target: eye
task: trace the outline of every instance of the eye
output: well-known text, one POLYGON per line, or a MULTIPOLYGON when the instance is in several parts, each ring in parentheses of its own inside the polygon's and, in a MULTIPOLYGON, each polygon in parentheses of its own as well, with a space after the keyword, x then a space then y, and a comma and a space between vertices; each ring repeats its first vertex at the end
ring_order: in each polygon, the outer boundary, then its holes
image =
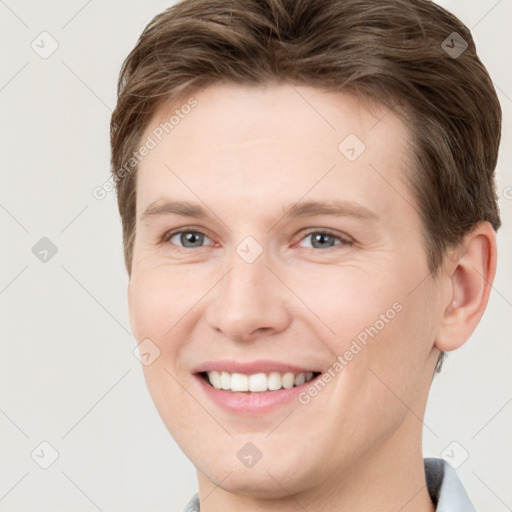
MULTIPOLYGON (((190 249, 204 247, 205 240, 211 240, 208 236, 196 229, 181 229, 180 231, 170 232, 164 235, 162 242, 170 242, 171 244, 183 249, 190 249)), ((353 240, 335 233, 328 230, 318 230, 318 229, 305 234, 301 240, 311 239, 311 245, 306 248, 319 249, 329 249, 337 245, 353 245, 353 240)))
POLYGON ((170 242, 174 245, 187 249, 192 248, 202 247, 205 239, 210 240, 208 236, 201 232, 197 230, 185 229, 180 231, 168 233, 165 235, 163 241, 166 242, 170 242), (177 241, 173 241, 174 238, 177 241))
POLYGON ((311 239, 311 244, 310 248, 328 249, 336 245, 352 245, 353 241, 327 230, 318 230, 314 231, 311 231, 304 236, 301 240, 311 239), (334 243, 337 239, 340 243, 334 243))

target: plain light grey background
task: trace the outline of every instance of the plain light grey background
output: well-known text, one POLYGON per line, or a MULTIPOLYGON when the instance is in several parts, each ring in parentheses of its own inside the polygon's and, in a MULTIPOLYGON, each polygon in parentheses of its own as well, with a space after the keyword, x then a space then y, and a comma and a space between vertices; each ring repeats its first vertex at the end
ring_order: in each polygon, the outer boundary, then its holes
MULTIPOLYGON (((1 146, 0 231, 2 238, 0 259, 0 511, 180 511, 196 489, 195 470, 169 435, 148 394, 139 361, 133 354, 136 343, 130 332, 126 301, 127 278, 122 255, 121 227, 113 191, 103 201, 93 198, 92 189, 103 184, 109 177, 109 119, 116 100, 116 81, 122 62, 151 18, 173 3, 168 1, 74 0, 70 1, 0 0, 0 134, 1 146)), ((478 511, 512 511, 511 465, 512 457, 512 383, 510 378, 512 311, 511 265, 512 177, 511 171, 512 75, 510 66, 512 1, 444 0, 441 4, 454 12, 472 29, 479 52, 496 85, 504 113, 503 141, 498 169, 498 185, 503 224, 499 237, 498 271, 487 312, 473 336, 463 348, 449 356, 441 375, 435 378, 425 419, 424 456, 447 457, 454 465, 478 511)))

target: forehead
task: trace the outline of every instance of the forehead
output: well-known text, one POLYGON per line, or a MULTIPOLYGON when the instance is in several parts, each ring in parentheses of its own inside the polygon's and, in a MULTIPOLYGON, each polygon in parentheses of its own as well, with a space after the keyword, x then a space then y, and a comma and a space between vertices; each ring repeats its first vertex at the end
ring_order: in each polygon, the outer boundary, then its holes
POLYGON ((369 133, 385 119, 386 130, 393 129, 392 137, 399 143, 396 136, 408 138, 408 130, 397 116, 385 106, 367 97, 360 98, 349 92, 326 92, 317 88, 278 83, 255 86, 228 84, 213 84, 198 92, 166 102, 155 112, 145 131, 146 136, 159 126, 179 145, 180 135, 201 137, 201 144, 232 147, 262 142, 266 139, 278 139, 282 141, 303 139, 310 140, 322 138, 326 144, 334 143, 347 131, 364 135, 369 133), (193 98, 195 104, 193 108, 188 107, 193 98), (204 125, 206 119, 210 120, 213 124, 204 125))
POLYGON ((352 200, 362 199, 360 194, 366 194, 365 202, 391 206, 400 194, 407 194, 402 181, 404 171, 409 172, 408 151, 410 136, 407 128, 394 112, 375 102, 362 102, 352 94, 338 92, 324 92, 316 88, 278 84, 256 87, 227 84, 216 84, 191 95, 166 103, 155 113, 142 138, 142 144, 150 138, 156 143, 139 165, 137 204, 142 207, 159 198, 166 188, 188 196, 217 195, 220 204, 252 201, 256 204, 274 198, 278 209, 282 202, 299 201, 305 194, 309 196, 329 194, 352 200))

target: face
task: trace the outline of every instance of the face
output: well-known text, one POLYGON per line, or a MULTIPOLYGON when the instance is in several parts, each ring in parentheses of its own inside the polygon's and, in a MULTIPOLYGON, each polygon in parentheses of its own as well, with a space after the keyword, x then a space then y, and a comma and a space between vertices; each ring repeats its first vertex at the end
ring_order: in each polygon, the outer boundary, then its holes
MULTIPOLYGON (((167 428, 196 467, 200 483, 209 481, 227 491, 271 497, 318 487, 335 476, 338 481, 389 457, 398 457, 420 439, 423 411, 438 351, 433 347, 442 307, 439 286, 430 278, 416 203, 404 180, 408 171, 408 130, 395 114, 376 104, 369 110, 351 95, 285 85, 270 85, 264 88, 214 85, 193 95, 197 102, 144 158, 138 170, 135 243, 128 296, 132 332, 153 354, 143 368, 150 393, 167 428)), ((144 142, 181 104, 162 107, 147 128, 144 142)))

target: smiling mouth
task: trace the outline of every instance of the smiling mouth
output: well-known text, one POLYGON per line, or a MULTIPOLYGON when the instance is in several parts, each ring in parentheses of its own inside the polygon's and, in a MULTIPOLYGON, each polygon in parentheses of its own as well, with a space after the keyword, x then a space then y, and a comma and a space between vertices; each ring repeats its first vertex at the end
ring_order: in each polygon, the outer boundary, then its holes
POLYGON ((234 392, 258 392, 277 391, 281 389, 288 389, 302 385, 318 377, 322 373, 318 372, 302 372, 298 373, 288 372, 272 372, 264 373, 262 372, 249 375, 240 373, 233 373, 222 371, 205 371, 197 374, 211 386, 216 389, 234 392))

